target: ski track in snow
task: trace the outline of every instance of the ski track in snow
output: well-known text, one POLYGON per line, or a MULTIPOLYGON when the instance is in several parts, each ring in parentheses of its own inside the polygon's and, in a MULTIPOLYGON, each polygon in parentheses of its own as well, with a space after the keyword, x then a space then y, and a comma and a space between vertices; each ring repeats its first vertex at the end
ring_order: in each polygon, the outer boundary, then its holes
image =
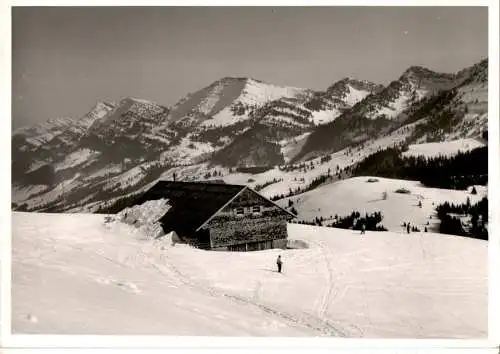
MULTIPOLYGON (((255 307, 262 311, 287 323, 293 327, 305 328, 319 335, 328 335, 343 336, 343 333, 328 323, 307 314, 296 315, 284 312, 269 305, 259 302, 257 298, 247 297, 229 292, 192 279, 181 272, 171 259, 168 248, 160 248, 158 243, 147 246, 149 256, 142 247, 137 247, 137 253, 131 256, 130 255, 118 260, 108 257, 103 250, 97 249, 91 253, 83 247, 65 242, 64 245, 59 244, 61 240, 54 237, 47 237, 44 241, 46 248, 48 244, 50 249, 46 252, 25 257, 23 262, 30 264, 38 264, 45 261, 51 256, 55 256, 64 249, 79 252, 86 258, 91 260, 96 257, 111 265, 121 268, 126 271, 137 264, 155 269, 172 287, 184 286, 205 296, 209 296, 216 299, 248 305, 255 307)), ((133 282, 107 275, 78 274, 89 277, 99 284, 116 286, 122 290, 130 293, 137 294, 142 292, 141 288, 133 282)), ((65 272, 69 271, 66 267, 56 266, 55 268, 65 272)), ((75 275, 74 271, 70 271, 75 275)))
MULTIPOLYGON (((335 254, 332 248, 322 241, 317 241, 315 243, 319 250, 326 270, 325 275, 325 285, 319 300, 319 304, 317 300, 314 305, 315 312, 317 317, 323 319, 331 318, 328 315, 328 310, 329 306, 342 298, 346 294, 350 287, 350 285, 348 285, 342 289, 336 283, 339 277, 335 270, 334 262, 331 261, 333 260, 337 261, 335 254)), ((347 333, 352 337, 360 337, 364 334, 363 330, 354 324, 352 323, 348 325, 348 329, 344 329, 343 336, 347 333)), ((358 253, 359 252, 354 252, 351 254, 358 253)))
MULTIPOLYGON (((194 281, 180 272, 175 266, 173 262, 168 258, 168 251, 163 254, 164 259, 167 260, 164 264, 177 278, 180 282, 205 295, 216 297, 220 297, 239 302, 256 307, 270 314, 278 317, 295 325, 309 328, 318 333, 324 335, 346 337, 346 332, 340 330, 331 324, 325 319, 324 314, 325 313, 330 291, 327 291, 327 295, 322 306, 325 307, 325 310, 319 312, 317 318, 304 312, 299 316, 290 314, 272 307, 259 302, 257 296, 247 297, 230 293, 216 287, 205 285, 199 282, 194 281)), ((155 266, 159 272, 163 272, 162 268, 155 266)))
POLYGON ((336 260, 336 256, 334 251, 323 243, 321 244, 324 260, 326 265, 328 277, 327 278, 328 289, 324 298, 324 300, 319 316, 326 316, 328 312, 328 308, 331 302, 332 303, 337 299, 338 295, 339 289, 336 285, 336 281, 338 277, 335 270, 334 266, 332 266, 331 260, 336 260))
POLYGON ((15 212, 13 217, 13 327, 15 331, 41 332, 62 330, 67 333, 92 330, 99 332, 104 326, 128 333, 149 331, 174 334, 204 334, 311 335, 345 337, 411 337, 424 338, 453 335, 459 338, 484 334, 485 309, 484 284, 486 267, 482 262, 487 243, 477 240, 442 235, 367 232, 364 236, 352 231, 289 224, 289 238, 306 242, 310 248, 295 250, 272 250, 244 253, 202 251, 183 245, 171 246, 168 238, 152 239, 142 233, 143 229, 120 223, 103 223, 104 216, 80 214, 36 214, 15 212), (254 266, 275 258, 280 252, 284 254, 285 265, 283 274, 254 266), (151 320, 139 316, 145 311, 153 311, 151 320), (164 323, 163 318, 176 315, 184 317, 164 323), (168 303, 167 308, 157 308, 161 303, 168 303), (28 315, 33 315, 37 322, 26 319, 28 315), (255 329, 264 326, 264 332, 255 329))

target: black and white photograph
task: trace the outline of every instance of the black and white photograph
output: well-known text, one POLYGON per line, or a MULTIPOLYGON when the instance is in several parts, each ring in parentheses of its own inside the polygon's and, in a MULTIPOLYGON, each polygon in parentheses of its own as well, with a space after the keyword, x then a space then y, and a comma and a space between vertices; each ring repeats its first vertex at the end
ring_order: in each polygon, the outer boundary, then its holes
POLYGON ((488 339, 490 209, 488 144, 499 136, 491 135, 488 109, 489 65, 488 38, 488 6, 12 6, 11 139, 11 228, 10 327, 12 335, 142 335, 225 337, 275 337, 377 339, 488 339))

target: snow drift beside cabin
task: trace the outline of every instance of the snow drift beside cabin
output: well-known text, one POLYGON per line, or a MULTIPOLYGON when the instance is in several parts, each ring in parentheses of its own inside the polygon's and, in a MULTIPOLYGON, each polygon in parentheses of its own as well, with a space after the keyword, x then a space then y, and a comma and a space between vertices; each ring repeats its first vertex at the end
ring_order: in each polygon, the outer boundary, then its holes
POLYGON ((171 207, 167 199, 159 199, 157 200, 153 200, 147 201, 139 205, 124 209, 118 213, 115 221, 120 221, 136 227, 148 238, 158 238, 164 235, 163 229, 159 220, 165 215, 171 207))

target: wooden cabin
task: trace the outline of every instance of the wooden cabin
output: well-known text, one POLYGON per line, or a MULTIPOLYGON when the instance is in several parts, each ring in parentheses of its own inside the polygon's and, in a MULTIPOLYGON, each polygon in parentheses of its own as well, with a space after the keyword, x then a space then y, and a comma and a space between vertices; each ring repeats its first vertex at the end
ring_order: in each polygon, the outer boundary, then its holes
POLYGON ((160 220, 165 234, 174 231, 181 240, 200 248, 213 250, 250 251, 277 248, 285 248, 287 243, 287 222, 296 216, 246 186, 214 183, 159 181, 136 200, 133 205, 141 204, 149 200, 168 199, 171 207, 168 211, 160 220))

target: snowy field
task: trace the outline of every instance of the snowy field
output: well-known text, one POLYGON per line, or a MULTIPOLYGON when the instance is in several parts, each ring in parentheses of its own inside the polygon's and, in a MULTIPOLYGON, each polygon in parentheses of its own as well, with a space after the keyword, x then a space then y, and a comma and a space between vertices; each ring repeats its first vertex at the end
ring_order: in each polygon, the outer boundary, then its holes
POLYGON ((460 139, 449 141, 432 143, 428 143, 409 145, 409 150, 401 154, 404 156, 423 156, 427 157, 446 156, 448 157, 456 155, 459 151, 464 152, 470 151, 481 147, 486 146, 486 144, 475 139, 469 138, 464 139, 460 139))
POLYGON ((154 241, 132 226, 118 222, 104 223, 105 216, 90 214, 45 214, 13 212, 12 217, 12 326, 14 333, 91 334, 140 334, 242 336, 321 336, 419 338, 478 338, 487 336, 487 241, 428 233, 403 234, 395 232, 368 232, 363 236, 353 231, 289 224, 289 238, 306 242, 309 249, 273 250, 244 253, 210 252, 179 245, 172 246, 166 237, 163 241, 154 241), (274 261, 279 253, 284 261, 284 274, 275 272, 274 261))
POLYGON ((86 148, 80 149, 66 156, 62 162, 55 164, 54 171, 62 170, 81 165, 88 162, 93 160, 102 153, 86 148))
POLYGON ((357 177, 339 181, 319 187, 311 191, 278 201, 281 206, 288 206, 288 199, 292 200, 297 211, 299 220, 313 220, 316 216, 328 219, 336 214, 341 217, 345 216, 356 210, 363 215, 377 211, 382 212, 383 216, 382 224, 391 231, 403 231, 403 222, 409 222, 423 231, 426 225, 430 230, 438 221, 435 209, 437 205, 447 201, 451 203, 465 203, 468 196, 473 205, 487 195, 487 186, 476 186, 477 194, 470 194, 471 187, 466 191, 431 188, 424 187, 421 182, 368 176, 364 177, 357 177), (405 189, 410 192, 406 194, 394 192, 399 189, 405 189), (383 193, 387 192, 387 199, 383 200, 383 193), (367 180, 377 180, 371 183, 367 180), (417 206, 422 202, 422 207, 417 206))

